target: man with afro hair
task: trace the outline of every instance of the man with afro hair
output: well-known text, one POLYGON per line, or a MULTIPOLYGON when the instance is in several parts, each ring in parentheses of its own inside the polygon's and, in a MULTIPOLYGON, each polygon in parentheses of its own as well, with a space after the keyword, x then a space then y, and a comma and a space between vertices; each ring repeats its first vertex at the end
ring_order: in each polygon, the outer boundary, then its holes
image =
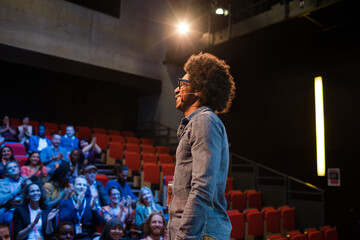
POLYGON ((169 207, 168 240, 179 239, 230 239, 231 224, 226 211, 226 201, 224 196, 229 164, 229 149, 226 131, 224 125, 217 115, 228 112, 235 94, 235 84, 229 71, 230 67, 222 60, 209 53, 200 53, 190 57, 184 65, 185 75, 178 80, 178 87, 174 90, 176 101, 176 108, 185 114, 179 126, 178 131, 179 144, 176 153, 176 163, 171 201, 169 207))

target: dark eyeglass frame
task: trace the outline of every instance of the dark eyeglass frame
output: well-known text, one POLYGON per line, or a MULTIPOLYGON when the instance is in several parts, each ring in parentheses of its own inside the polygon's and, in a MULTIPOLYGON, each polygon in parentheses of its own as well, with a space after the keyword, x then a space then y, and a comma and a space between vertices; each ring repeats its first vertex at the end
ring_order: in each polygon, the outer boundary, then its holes
POLYGON ((178 87, 180 90, 182 86, 181 82, 190 83, 190 81, 185 79, 179 78, 178 81, 178 87))

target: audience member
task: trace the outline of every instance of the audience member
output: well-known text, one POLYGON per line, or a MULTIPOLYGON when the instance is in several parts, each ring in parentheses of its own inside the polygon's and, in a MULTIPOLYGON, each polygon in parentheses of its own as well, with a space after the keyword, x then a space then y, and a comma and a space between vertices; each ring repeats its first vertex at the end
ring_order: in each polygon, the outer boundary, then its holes
POLYGON ((40 157, 42 161, 45 165, 48 173, 49 175, 53 174, 55 170, 63 161, 68 162, 69 162, 68 154, 65 148, 64 148, 60 146, 61 136, 58 134, 53 134, 52 136, 51 145, 41 151, 40 157))
POLYGON ((7 162, 11 160, 14 160, 13 152, 11 147, 7 146, 3 146, 0 151, 0 156, 1 160, 0 165, 0 178, 4 178, 4 169, 7 162))
POLYGON ((95 203, 94 209, 99 212, 100 211, 102 206, 110 205, 110 201, 103 185, 100 181, 96 180, 97 171, 97 167, 94 165, 87 165, 84 170, 85 176, 89 185, 89 189, 91 193, 92 198, 94 199, 95 203))
POLYGON ((75 226, 75 232, 76 234, 75 239, 91 239, 93 234, 96 230, 96 227, 101 225, 103 221, 102 216, 97 211, 93 210, 94 202, 89 195, 86 194, 88 186, 87 180, 84 176, 80 175, 74 181, 74 195, 70 198, 61 200, 59 205, 60 213, 60 221, 67 221, 72 222, 75 226))
POLYGON ((54 230, 55 224, 55 217, 59 210, 50 208, 46 206, 45 201, 44 191, 42 190, 41 186, 36 183, 30 183, 25 189, 22 198, 22 204, 15 209, 14 214, 13 223, 14 232, 13 239, 35 239, 37 240, 42 239, 48 239, 54 230))
POLYGON ((56 233, 56 240, 74 240, 75 233, 74 226, 71 222, 70 222, 64 221, 66 222, 62 222, 57 226, 56 233))
POLYGON ((0 240, 10 240, 9 226, 8 225, 4 223, 0 223, 0 240))
POLYGON ((22 176, 26 176, 28 177, 33 174, 34 175, 41 178, 47 176, 47 171, 45 166, 41 163, 40 158, 40 154, 37 152, 34 152, 30 153, 28 158, 24 165, 24 166, 21 167, 21 174, 22 176))
POLYGON ((102 152, 101 148, 96 144, 96 137, 93 137, 91 142, 90 144, 86 138, 81 139, 79 143, 79 148, 80 148, 85 160, 84 161, 84 165, 91 165, 95 164, 95 158, 100 156, 100 155, 102 152))
POLYGON ((109 220, 104 226, 100 239, 101 240, 121 240, 124 235, 124 227, 123 223, 120 219, 116 218, 112 218, 114 219, 109 220))
POLYGON ((18 162, 11 160, 6 163, 5 168, 5 173, 6 177, 4 179, 0 179, 0 222, 4 222, 9 225, 13 216, 14 211, 17 206, 21 204, 21 195, 22 191, 25 186, 27 179, 20 177, 20 167, 18 162))
POLYGON ((128 183, 127 184, 127 179, 129 170, 127 166, 121 165, 116 165, 114 169, 114 172, 117 177, 117 179, 115 179, 109 180, 105 187, 107 192, 108 192, 110 188, 114 186, 118 188, 120 190, 121 194, 121 198, 131 199, 131 202, 134 203, 138 201, 138 199, 134 194, 131 189, 128 183))
POLYGON ((111 202, 109 205, 102 207, 101 212, 106 222, 113 218, 117 218, 121 220, 124 224, 126 227, 127 225, 126 229, 130 229, 134 219, 133 214, 133 210, 131 206, 131 202, 129 198, 127 202, 126 202, 124 197, 120 202, 120 198, 121 194, 118 188, 114 187, 112 187, 111 189, 110 187, 108 194, 109 194, 110 202, 111 202))
POLYGON ((166 238, 165 236, 166 224, 164 216, 162 214, 157 212, 152 212, 146 220, 144 226, 144 234, 147 237, 141 240, 165 240, 166 238))
POLYGON ((18 126, 17 131, 18 129, 19 134, 18 135, 19 142, 25 146, 28 151, 29 142, 29 138, 32 136, 33 132, 33 128, 30 124, 29 126, 30 121, 28 117, 24 117, 22 120, 22 125, 18 126))
POLYGON ((60 146, 66 149, 66 150, 69 155, 71 151, 78 147, 79 143, 79 139, 74 136, 75 132, 74 127, 72 126, 67 126, 66 129, 66 134, 62 136, 61 137, 61 141, 60 146))
POLYGON ((4 116, 2 120, 2 124, 0 127, 0 133, 7 143, 8 142, 18 142, 18 133, 16 129, 12 126, 10 126, 10 120, 8 116, 4 116))
POLYGON ((38 135, 34 135, 30 137, 29 142, 29 152, 40 152, 51 145, 51 141, 47 138, 45 137, 46 127, 43 125, 39 125, 38 130, 38 135))
POLYGON ((79 149, 75 149, 71 151, 70 156, 70 184, 72 184, 77 176, 83 174, 84 169, 83 168, 83 163, 82 165, 83 160, 81 160, 81 153, 79 149))
POLYGON ((152 212, 159 212, 163 213, 162 206, 158 204, 155 203, 151 189, 147 187, 142 187, 140 190, 139 197, 139 201, 137 206, 135 210, 135 225, 136 229, 143 231, 143 229, 145 221, 152 212))
POLYGON ((56 207, 61 199, 68 199, 71 195, 73 191, 71 186, 69 184, 69 163, 65 162, 62 162, 51 177, 49 182, 44 183, 44 189, 46 190, 47 196, 48 197, 46 201, 47 205, 51 206, 52 207, 56 207))

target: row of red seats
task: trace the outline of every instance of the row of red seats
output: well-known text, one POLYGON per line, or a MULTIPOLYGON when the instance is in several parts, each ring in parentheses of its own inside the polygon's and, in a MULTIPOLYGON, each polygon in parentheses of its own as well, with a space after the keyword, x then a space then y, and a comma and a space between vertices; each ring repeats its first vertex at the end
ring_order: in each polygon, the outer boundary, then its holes
POLYGON ((225 195, 227 202, 228 209, 235 209, 240 211, 241 212, 246 208, 255 208, 259 210, 261 210, 262 204, 261 196, 261 192, 255 190, 249 189, 244 192, 240 190, 232 190, 228 191, 225 195))
POLYGON ((238 210, 228 210, 229 217, 233 227, 232 233, 232 238, 240 239, 244 238, 253 237, 257 237, 266 236, 273 233, 279 233, 283 235, 290 231, 295 229, 295 209, 291 207, 287 206, 282 206, 277 209, 273 207, 265 207, 261 209, 261 211, 256 208, 246 208, 241 212, 238 210))
POLYGON ((271 234, 266 237, 266 240, 338 240, 338 236, 337 229, 328 225, 324 226, 319 229, 315 228, 307 228, 303 233, 299 230, 295 230, 287 232, 286 236, 283 235, 278 233, 276 234, 271 234))
MULTIPOLYGON (((78 126, 76 127, 75 128, 76 134, 78 138, 84 138, 91 139, 92 134, 100 134, 113 135, 127 137, 135 137, 136 135, 134 132, 130 131, 121 131, 113 129, 95 128, 91 128, 87 126, 78 126)), ((66 128, 67 126, 72 124, 59 124, 52 122, 41 122, 46 128, 46 133, 44 134, 50 136, 55 133, 65 134, 66 128)), ((18 126, 22 124, 20 120, 15 118, 10 118, 10 124, 15 127, 17 128, 18 126)), ((29 124, 33 126, 35 133, 36 135, 37 133, 38 127, 40 124, 39 120, 37 121, 31 120, 29 124)))

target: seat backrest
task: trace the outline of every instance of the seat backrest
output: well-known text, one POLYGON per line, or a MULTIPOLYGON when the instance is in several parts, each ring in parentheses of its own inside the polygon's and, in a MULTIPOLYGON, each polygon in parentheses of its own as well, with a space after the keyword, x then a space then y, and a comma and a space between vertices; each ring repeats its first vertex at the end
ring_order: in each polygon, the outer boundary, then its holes
POLYGON ((107 149, 110 138, 108 135, 102 134, 95 134, 96 138, 96 142, 99 147, 104 151, 107 149))
POLYGON ((238 190, 232 190, 229 192, 231 205, 232 209, 236 209, 240 211, 241 213, 246 207, 246 199, 245 195, 242 191, 238 190))
POLYGON ((91 141, 92 137, 92 131, 90 127, 84 126, 78 126, 77 129, 78 135, 76 136, 80 139, 85 138, 89 141, 91 141))
POLYGON ((337 229, 335 228, 329 228, 325 230, 324 231, 324 240, 338 240, 338 236, 337 229))
POLYGON ((96 180, 100 181, 101 183, 102 181, 103 186, 107 186, 106 185, 109 180, 109 178, 104 174, 97 174, 96 176, 96 180))
POLYGON ((27 156, 15 156, 14 159, 19 163, 20 167, 24 166, 24 165, 28 158, 27 156))
POLYGON ((98 134, 103 134, 107 135, 107 131, 103 128, 93 128, 92 131, 93 129, 93 133, 98 134))
POLYGON ((22 121, 16 118, 10 118, 10 126, 14 127, 15 128, 16 128, 22 124, 21 122, 22 121))
POLYGON ((154 140, 149 138, 140 138, 140 144, 145 145, 154 145, 154 140))
POLYGON ((266 221, 266 231, 269 232, 275 233, 280 232, 280 211, 275 209, 272 210, 270 209, 264 212, 264 218, 266 221))
POLYGON ((296 235, 300 234, 302 233, 298 230, 291 230, 293 231, 288 231, 286 235, 287 235, 288 239, 289 238, 296 235))
POLYGON ((140 146, 138 144, 126 143, 125 146, 125 150, 128 151, 132 152, 136 152, 140 154, 140 146))
POLYGON ((144 162, 148 162, 157 163, 157 156, 153 153, 143 152, 142 155, 142 159, 144 162))
POLYGON ((158 154, 165 153, 170 154, 170 150, 169 147, 165 146, 156 146, 156 151, 158 154))
POLYGON ((281 217, 283 220, 283 228, 289 230, 287 231, 295 229, 295 209, 293 208, 283 208, 279 210, 281 211, 281 217))
POLYGON ((227 177, 226 188, 225 189, 225 193, 227 193, 232 190, 233 190, 233 179, 229 177, 227 177))
POLYGON ((168 175, 174 175, 175 165, 173 164, 162 164, 161 169, 162 174, 163 172, 163 176, 168 175))
POLYGON ((173 164, 173 159, 171 155, 169 154, 158 154, 158 156, 160 164, 167 164, 165 163, 173 164))
POLYGON ((141 147, 141 151, 144 153, 150 153, 155 155, 156 151, 154 146, 152 145, 142 145, 141 147))
POLYGON ((261 192, 254 190, 246 190, 245 192, 247 200, 247 207, 250 208, 256 208, 260 210, 262 205, 261 202, 261 192))
POLYGON ((248 229, 247 230, 249 235, 256 236, 262 236, 263 234, 263 214, 259 211, 252 211, 247 213, 246 212, 246 217, 245 217, 247 224, 248 229))
POLYGON ((139 153, 135 152, 125 152, 124 155, 124 160, 126 161, 126 165, 130 170, 135 171, 140 171, 141 166, 140 155, 139 153))
POLYGON ((131 143, 139 145, 140 143, 139 139, 137 137, 133 137, 130 136, 125 138, 126 139, 126 143, 131 143))
POLYGON ((283 235, 276 233, 272 233, 274 234, 270 234, 266 236, 266 240, 276 240, 283 237, 281 236, 283 235))
POLYGON ((131 131, 122 131, 122 136, 127 137, 136 137, 135 133, 131 131))
POLYGON ((321 231, 315 230, 316 231, 311 231, 307 233, 308 240, 323 240, 323 235, 321 231))
POLYGON ((24 145, 20 143, 10 142, 5 142, 5 144, 3 145, 10 147, 12 149, 14 157, 16 155, 23 155, 23 156, 27 154, 26 149, 24 145))
POLYGON ((109 155, 112 159, 113 158, 120 160, 123 158, 124 146, 124 144, 116 142, 110 142, 109 145, 109 155))
POLYGON ((118 142, 124 144, 125 144, 125 138, 123 136, 117 135, 112 135, 110 136, 111 142, 118 142))
POLYGON ((291 238, 290 236, 290 240, 307 240, 307 238, 305 234, 300 233, 300 234, 292 236, 291 238))
POLYGON ((106 130, 108 131, 108 135, 110 135, 121 136, 121 132, 118 130, 110 129, 106 130))
POLYGON ((51 132, 51 134, 59 133, 59 129, 58 124, 51 122, 43 122, 43 124, 46 128, 46 130, 51 132))
POLYGON ((32 126, 33 126, 33 130, 36 136, 38 133, 38 128, 40 124, 38 121, 32 120, 28 123, 32 126))
POLYGON ((160 168, 157 164, 153 163, 144 163, 143 165, 144 177, 144 181, 149 182, 152 184, 160 184, 160 168))
POLYGON ((230 238, 235 239, 243 239, 245 234, 244 215, 240 212, 237 210, 227 210, 227 213, 229 217, 232 227, 232 232, 231 230, 230 238))

